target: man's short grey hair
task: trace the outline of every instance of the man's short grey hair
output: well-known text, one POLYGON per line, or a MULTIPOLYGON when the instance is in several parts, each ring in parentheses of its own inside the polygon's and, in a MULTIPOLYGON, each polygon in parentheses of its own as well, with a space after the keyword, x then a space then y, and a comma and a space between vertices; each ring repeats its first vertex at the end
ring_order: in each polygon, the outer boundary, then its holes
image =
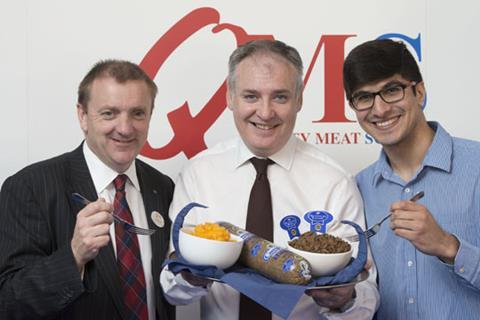
POLYGON ((303 65, 302 60, 297 50, 281 41, 277 40, 255 40, 246 43, 234 50, 229 59, 229 67, 227 79, 227 85, 231 93, 234 92, 235 88, 236 74, 236 68, 239 63, 248 57, 263 53, 273 53, 285 59, 292 64, 297 72, 297 77, 294 95, 298 98, 303 90, 303 65))

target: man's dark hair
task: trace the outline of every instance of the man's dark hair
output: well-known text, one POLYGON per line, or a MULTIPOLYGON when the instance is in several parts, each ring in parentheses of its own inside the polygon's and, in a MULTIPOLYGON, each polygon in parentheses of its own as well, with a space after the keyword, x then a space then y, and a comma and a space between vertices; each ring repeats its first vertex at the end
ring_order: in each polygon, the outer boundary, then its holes
POLYGON ((86 109, 90 98, 90 92, 92 83, 96 79, 104 77, 110 77, 116 80, 117 82, 122 84, 128 81, 137 80, 144 81, 148 86, 152 100, 152 110, 153 112, 154 101, 158 90, 156 85, 142 69, 138 65, 128 61, 111 59, 109 60, 103 60, 96 63, 83 79, 80 84, 78 90, 78 102, 82 107, 86 109))
POLYGON ((388 39, 374 40, 366 42, 354 48, 348 55, 345 60, 343 68, 343 81, 347 99, 351 100, 353 92, 362 86, 388 78, 398 74, 407 80, 418 83, 422 81, 422 76, 416 61, 403 42, 395 41, 388 39))

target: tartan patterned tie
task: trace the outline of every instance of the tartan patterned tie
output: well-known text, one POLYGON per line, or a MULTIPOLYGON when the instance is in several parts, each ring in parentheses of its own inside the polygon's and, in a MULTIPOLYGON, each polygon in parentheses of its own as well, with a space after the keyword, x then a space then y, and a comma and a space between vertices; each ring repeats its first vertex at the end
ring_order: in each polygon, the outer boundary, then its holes
MULTIPOLYGON (((273 242, 273 216, 271 194, 270 186, 267 175, 267 171, 268 165, 272 164, 273 160, 267 159, 251 158, 250 160, 257 172, 256 178, 251 190, 248 206, 246 224, 246 230, 255 234, 269 241, 273 242)), ((271 312, 246 296, 242 294, 240 300, 240 307, 239 320, 264 320, 272 318, 271 312)))
MULTIPOLYGON (((123 289, 124 296, 124 300, 128 314, 127 319, 148 319, 148 314, 145 277, 141 260, 138 239, 136 234, 127 232, 122 224, 115 224, 115 235, 117 254, 117 262, 123 289)), ((128 222, 133 223, 132 216, 125 195, 125 184, 127 179, 126 175, 123 174, 116 177, 113 182, 116 190, 114 202, 114 213, 128 222)))

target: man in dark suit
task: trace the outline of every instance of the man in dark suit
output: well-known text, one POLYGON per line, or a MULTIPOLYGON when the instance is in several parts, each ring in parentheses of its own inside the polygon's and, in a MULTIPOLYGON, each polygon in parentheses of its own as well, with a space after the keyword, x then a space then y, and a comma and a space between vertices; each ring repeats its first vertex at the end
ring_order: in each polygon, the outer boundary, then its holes
POLYGON ((157 89, 153 81, 136 65, 126 61, 108 60, 97 63, 84 78, 79 87, 77 111, 81 128, 85 135, 85 141, 74 151, 28 166, 5 181, 0 194, 0 319, 174 319, 174 309, 164 299, 159 280, 162 262, 167 252, 171 225, 168 214, 174 186, 171 179, 136 158, 146 140, 157 89), (138 226, 157 230, 152 236, 139 235, 126 231, 123 224, 113 223, 112 213, 119 214, 138 226), (72 193, 79 193, 92 202, 85 206, 72 200, 72 193))

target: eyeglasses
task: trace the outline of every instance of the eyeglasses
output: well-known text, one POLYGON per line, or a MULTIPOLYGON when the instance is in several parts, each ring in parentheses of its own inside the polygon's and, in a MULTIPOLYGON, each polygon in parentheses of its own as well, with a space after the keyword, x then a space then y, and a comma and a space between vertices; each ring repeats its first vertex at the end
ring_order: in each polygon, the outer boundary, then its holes
POLYGON ((415 82, 413 82, 408 85, 402 84, 395 84, 387 87, 379 91, 375 92, 360 92, 351 97, 350 102, 351 107, 358 111, 364 111, 369 109, 373 107, 376 95, 379 95, 384 102, 389 103, 393 103, 401 101, 405 95, 405 89, 412 86, 414 87, 418 84, 415 82))

